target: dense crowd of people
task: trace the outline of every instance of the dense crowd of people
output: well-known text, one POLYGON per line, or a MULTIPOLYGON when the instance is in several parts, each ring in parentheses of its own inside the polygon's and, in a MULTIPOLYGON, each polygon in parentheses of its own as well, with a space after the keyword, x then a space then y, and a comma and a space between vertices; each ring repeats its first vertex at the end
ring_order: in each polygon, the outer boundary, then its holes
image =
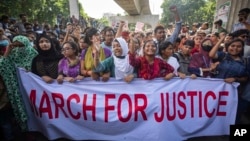
POLYGON ((136 32, 124 30, 125 22, 121 21, 116 32, 112 27, 108 26, 101 30, 93 27, 87 27, 82 31, 82 27, 75 22, 69 21, 64 25, 56 26, 52 29, 49 24, 40 25, 36 20, 34 24, 29 22, 26 14, 20 14, 20 22, 10 20, 8 16, 2 15, 0 23, 0 99, 0 124, 5 140, 10 140, 14 138, 13 131, 13 123, 17 123, 18 128, 23 132, 27 131, 27 115, 20 93, 15 67, 21 67, 41 77, 42 80, 49 84, 55 82, 61 84, 66 81, 72 83, 79 80, 84 81, 84 77, 92 77, 93 80, 107 82, 110 77, 130 83, 135 78, 142 78, 146 80, 150 80, 163 77, 166 81, 176 77, 183 79, 187 77, 194 79, 198 77, 224 79, 225 82, 230 83, 236 82, 240 83, 238 90, 238 106, 236 118, 236 124, 243 124, 242 115, 250 120, 249 110, 250 94, 250 21, 247 20, 250 13, 250 8, 241 9, 238 14, 238 22, 233 27, 231 32, 222 27, 223 21, 220 19, 214 22, 215 28, 214 32, 208 22, 201 23, 193 23, 191 30, 187 25, 183 25, 176 7, 171 7, 170 10, 174 15, 176 23, 165 28, 163 25, 157 25, 153 31, 143 32, 136 32))

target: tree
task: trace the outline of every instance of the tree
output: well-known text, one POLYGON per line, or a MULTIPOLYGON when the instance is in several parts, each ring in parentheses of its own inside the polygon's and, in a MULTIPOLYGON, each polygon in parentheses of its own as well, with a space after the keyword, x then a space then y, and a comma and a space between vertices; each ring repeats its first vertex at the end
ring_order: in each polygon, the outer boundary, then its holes
POLYGON ((216 0, 164 0, 163 5, 162 3, 161 8, 163 8, 163 12, 162 16, 161 23, 166 26, 170 23, 175 23, 174 18, 172 14, 169 9, 170 6, 172 5, 176 5, 178 8, 180 16, 183 22, 184 23, 190 25, 195 22, 207 22, 212 23, 214 18, 214 14, 216 9, 216 0))
MULTIPOLYGON (((69 17, 70 12, 69 11, 69 0, 1 0, 0 7, 0 15, 4 14, 14 18, 19 19, 19 14, 23 13, 27 15, 31 23, 33 20, 37 20, 41 23, 46 21, 50 24, 55 24, 57 15, 59 14, 63 16, 64 17, 69 17)), ((86 18, 87 16, 82 7, 80 3, 79 5, 80 15, 86 18)))

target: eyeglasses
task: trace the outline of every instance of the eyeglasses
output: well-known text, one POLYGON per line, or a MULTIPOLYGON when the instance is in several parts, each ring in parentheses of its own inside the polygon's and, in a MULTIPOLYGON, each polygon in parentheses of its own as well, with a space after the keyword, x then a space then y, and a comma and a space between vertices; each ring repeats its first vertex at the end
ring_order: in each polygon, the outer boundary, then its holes
POLYGON ((239 37, 244 38, 248 38, 250 36, 246 35, 242 35, 239 37))
POLYGON ((62 48, 61 51, 62 52, 68 51, 69 50, 73 48, 62 48))

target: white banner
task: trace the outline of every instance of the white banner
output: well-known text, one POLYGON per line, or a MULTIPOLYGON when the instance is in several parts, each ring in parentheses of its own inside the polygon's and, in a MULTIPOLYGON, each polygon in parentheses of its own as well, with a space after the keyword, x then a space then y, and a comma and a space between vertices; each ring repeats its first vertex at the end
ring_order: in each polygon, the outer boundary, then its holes
POLYGON ((183 80, 178 78, 167 81, 160 79, 148 80, 136 79, 129 84, 112 79, 107 82, 99 82, 87 79, 73 83, 64 82, 61 86, 55 82, 51 84, 46 84, 37 76, 29 72, 19 69, 19 73, 23 86, 23 96, 29 116, 28 124, 30 131, 39 131, 51 140, 63 137, 73 140, 83 140, 87 139, 98 140, 157 141, 178 141, 187 139, 191 137, 217 135, 229 135, 229 130, 230 124, 234 124, 237 105, 237 89, 238 83, 229 84, 220 79, 203 79, 199 78, 194 80, 187 78, 183 80))

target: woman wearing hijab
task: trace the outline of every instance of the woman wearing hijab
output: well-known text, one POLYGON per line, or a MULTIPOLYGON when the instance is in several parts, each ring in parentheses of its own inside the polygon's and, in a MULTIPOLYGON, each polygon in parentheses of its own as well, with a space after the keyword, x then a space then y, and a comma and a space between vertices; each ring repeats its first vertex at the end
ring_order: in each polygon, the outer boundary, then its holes
POLYGON ((38 38, 36 44, 38 53, 40 53, 33 59, 32 66, 32 72, 36 74, 42 78, 46 83, 51 83, 57 78, 58 74, 58 64, 59 60, 64 56, 59 52, 58 52, 54 46, 53 42, 49 36, 45 34, 41 34, 38 38))
POLYGON ((19 89, 18 85, 18 81, 16 76, 17 72, 15 66, 19 67, 24 68, 27 70, 31 70, 31 66, 32 60, 37 54, 37 52, 31 45, 28 38, 24 36, 20 35, 19 35, 13 38, 13 42, 8 46, 4 55, 5 56, 0 59, 0 74, 2 77, 5 83, 9 100, 13 109, 14 115, 22 130, 25 131, 27 130, 27 115, 19 89))
MULTIPOLYGON (((93 72, 96 74, 102 72, 107 74, 108 72, 110 75, 110 77, 115 77, 116 80, 124 79, 124 81, 128 82, 128 83, 132 81, 134 77, 134 68, 129 64, 128 47, 127 43, 126 42, 123 38, 117 38, 113 41, 112 50, 113 55, 110 57, 101 62, 99 62, 99 58, 100 59, 98 55, 100 53, 95 53, 94 58, 95 58, 95 62, 94 64, 95 68, 93 72)), ((98 80, 98 77, 94 77, 94 79, 98 80)), ((108 80, 108 78, 106 78, 102 80, 108 80)))
POLYGON ((188 67, 188 71, 190 72, 191 76, 191 78, 202 77, 211 77, 212 75, 212 69, 213 71, 218 63, 212 63, 212 59, 209 56, 209 51, 212 49, 213 45, 211 40, 209 39, 204 39, 201 43, 201 47, 199 52, 192 55, 189 66, 188 67))

